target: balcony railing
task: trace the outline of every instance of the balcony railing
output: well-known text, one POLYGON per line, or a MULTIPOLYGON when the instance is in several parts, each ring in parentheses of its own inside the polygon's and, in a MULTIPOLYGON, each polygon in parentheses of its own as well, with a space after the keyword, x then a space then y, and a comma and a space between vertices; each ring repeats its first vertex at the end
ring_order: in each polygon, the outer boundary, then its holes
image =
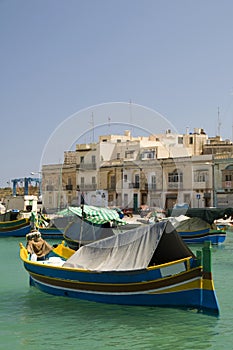
POLYGON ((77 164, 77 169, 84 170, 96 170, 97 168, 97 167, 96 163, 79 163, 81 164, 77 164))
POLYGON ((193 189, 205 189, 211 187, 209 183, 209 181, 200 181, 198 182, 193 182, 193 189))
POLYGON ((129 183, 129 188, 131 189, 136 188, 134 189, 139 189, 140 187, 140 183, 136 182, 137 183, 129 183))
POLYGON ((156 184, 154 183, 149 183, 145 185, 146 189, 150 191, 152 191, 156 190, 156 184))
POLYGON ((93 191, 97 189, 97 184, 80 184, 82 185, 77 185, 77 190, 80 191, 93 191))
POLYGON ((183 182, 168 182, 168 189, 182 189, 183 187, 183 182))

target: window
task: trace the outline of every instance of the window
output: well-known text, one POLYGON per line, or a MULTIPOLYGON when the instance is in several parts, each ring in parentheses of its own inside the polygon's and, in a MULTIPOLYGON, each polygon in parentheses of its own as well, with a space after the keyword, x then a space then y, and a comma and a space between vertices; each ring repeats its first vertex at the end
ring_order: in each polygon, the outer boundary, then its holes
POLYGON ((128 150, 130 151, 126 151, 125 154, 125 158, 129 159, 134 157, 134 150, 128 150))
POLYGON ((117 159, 120 159, 120 153, 117 153, 117 159))
POLYGON ((115 176, 114 175, 110 177, 110 188, 113 189, 115 188, 115 176))
POLYGON ((124 174, 124 182, 127 182, 127 174, 124 174))
POLYGON ((96 184, 96 177, 94 175, 92 178, 92 184, 96 184))
POLYGON ((183 173, 180 172, 180 173, 176 170, 173 172, 168 174, 168 182, 172 183, 177 182, 183 182, 183 173))
POLYGON ((84 163, 84 156, 81 156, 80 159, 80 163, 84 163))
POLYGON ((135 177, 135 183, 138 184, 139 184, 140 180, 139 174, 136 174, 135 177))
POLYGON ((80 181, 81 179, 81 185, 84 185, 85 181, 85 178, 83 177, 81 177, 80 181))
POLYGON ((156 189, 156 177, 157 176, 153 175, 151 177, 151 189, 156 189))
POLYGON ((144 151, 141 156, 142 159, 155 159, 155 151, 144 151))
POLYGON ((225 177, 225 181, 231 181, 232 180, 232 176, 230 174, 226 174, 225 177))
POLYGON ((189 144, 193 144, 193 137, 190 137, 189 140, 189 144))
POLYGON ((178 144, 183 144, 183 137, 179 136, 178 139, 178 144))
POLYGON ((207 180, 208 174, 207 176, 207 171, 196 171, 194 175, 194 181, 197 182, 206 182, 207 180))
POLYGON ((96 163, 96 159, 95 155, 92 155, 92 164, 95 164, 96 163))

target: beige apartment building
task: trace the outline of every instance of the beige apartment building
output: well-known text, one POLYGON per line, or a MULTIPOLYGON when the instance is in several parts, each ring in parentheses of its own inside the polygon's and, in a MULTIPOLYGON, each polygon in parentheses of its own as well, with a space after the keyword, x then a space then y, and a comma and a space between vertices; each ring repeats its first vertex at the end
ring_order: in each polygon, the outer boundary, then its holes
POLYGON ((104 135, 99 137, 98 142, 86 144, 77 144, 74 151, 64 152, 64 164, 46 165, 42 166, 42 190, 44 209, 57 209, 72 205, 80 205, 84 200, 87 204, 94 205, 127 208, 131 208, 135 211, 142 205, 147 205, 151 207, 170 208, 177 204, 187 203, 192 207, 233 206, 233 150, 232 143, 228 141, 222 141, 220 137, 209 138, 202 129, 194 129, 194 133, 176 134, 168 130, 163 134, 156 135, 133 137, 130 131, 125 131, 124 135, 104 135))

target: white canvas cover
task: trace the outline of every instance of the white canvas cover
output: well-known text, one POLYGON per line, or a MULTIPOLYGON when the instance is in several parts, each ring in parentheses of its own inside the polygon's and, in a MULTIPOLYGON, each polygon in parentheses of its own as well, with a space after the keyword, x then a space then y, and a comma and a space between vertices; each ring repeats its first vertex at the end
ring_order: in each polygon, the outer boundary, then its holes
POLYGON ((130 230, 102 240, 83 246, 66 261, 63 266, 68 267, 81 268, 89 270, 107 271, 126 270, 133 270, 145 268, 147 267, 157 247, 166 225, 163 221, 162 223, 151 225, 143 225, 133 230, 130 230))

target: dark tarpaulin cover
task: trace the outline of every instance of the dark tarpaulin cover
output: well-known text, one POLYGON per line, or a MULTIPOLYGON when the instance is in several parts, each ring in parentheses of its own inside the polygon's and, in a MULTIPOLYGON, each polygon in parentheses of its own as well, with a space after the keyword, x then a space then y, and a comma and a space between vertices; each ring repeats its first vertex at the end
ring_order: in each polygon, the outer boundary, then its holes
POLYGON ((75 242, 79 243, 83 245, 101 239, 115 235, 112 229, 109 225, 101 225, 93 224, 90 222, 86 221, 79 217, 75 217, 77 218, 69 224, 66 228, 64 232, 64 237, 75 242))
POLYGON ((220 219, 221 218, 227 218, 231 216, 233 216, 233 208, 229 207, 231 208, 192 208, 184 209, 186 208, 180 209, 169 209, 168 212, 168 216, 176 217, 182 215, 184 215, 190 217, 196 217, 200 218, 210 224, 211 224, 216 220, 220 219))

